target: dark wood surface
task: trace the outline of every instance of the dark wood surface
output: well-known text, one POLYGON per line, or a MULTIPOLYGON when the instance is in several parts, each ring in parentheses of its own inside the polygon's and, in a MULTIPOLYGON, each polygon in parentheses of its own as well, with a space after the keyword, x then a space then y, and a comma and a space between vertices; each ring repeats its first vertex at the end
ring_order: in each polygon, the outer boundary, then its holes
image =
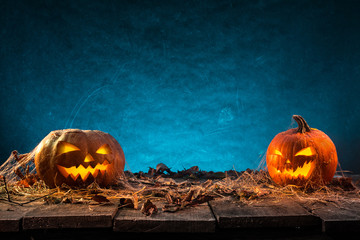
POLYGON ((360 197, 342 201, 327 202, 319 201, 299 201, 290 198, 279 201, 271 199, 256 200, 245 204, 233 199, 218 199, 196 206, 187 208, 173 213, 161 211, 164 203, 160 202, 155 203, 158 207, 158 213, 146 217, 140 210, 124 208, 118 209, 117 204, 105 205, 73 204, 63 204, 49 205, 42 202, 37 202, 22 206, 0 203, 0 232, 14 232, 44 229, 74 229, 97 228, 110 229, 114 232, 206 232, 227 231, 227 229, 250 229, 303 228, 312 227, 324 232, 360 231, 360 197))
POLYGON ((114 231, 129 232, 215 232, 216 221, 207 203, 177 211, 177 212, 162 212, 163 203, 155 203, 158 207, 158 213, 151 216, 147 216, 136 210, 123 208, 119 210, 114 220, 114 231))
POLYGON ((316 217, 292 200, 288 199, 259 201, 254 201, 251 205, 228 199, 222 199, 224 200, 211 201, 210 204, 220 228, 272 228, 295 227, 303 227, 316 226, 320 224, 320 219, 316 217))
POLYGON ((117 206, 113 205, 108 205, 102 206, 98 205, 76 204, 57 204, 55 205, 43 205, 29 211, 23 216, 22 226, 24 230, 35 229, 46 229, 69 228, 107 228, 112 227, 112 222, 117 210, 117 206))
POLYGON ((86 231, 86 229, 102 229, 113 234, 119 234, 139 232, 167 232, 171 233, 176 232, 189 233, 193 232, 204 233, 219 233, 233 231, 248 231, 257 232, 288 228, 307 231, 314 228, 318 233, 322 232, 330 234, 352 232, 360 232, 360 205, 359 178, 354 178, 358 188, 350 193, 345 191, 334 194, 333 198, 321 199, 313 196, 309 198, 302 198, 291 197, 278 199, 269 197, 253 200, 243 201, 233 198, 217 198, 209 202, 187 208, 174 212, 164 212, 163 207, 165 203, 160 201, 154 202, 159 211, 151 216, 144 215, 140 209, 119 208, 116 200, 109 204, 46 204, 42 199, 22 206, 9 203, 4 200, 0 202, 0 233, 27 233, 33 231, 55 231, 63 229, 75 231, 86 231))
POLYGON ((13 204, 3 203, 0 202, 0 232, 17 232, 22 230, 22 221, 24 217, 27 212, 32 210, 41 205, 42 205, 42 203, 36 202, 32 203, 31 205, 21 206, 13 204))
POLYGON ((23 211, 21 210, 19 206, 13 206, 5 204, 0 204, 0 232, 16 232, 20 231, 21 221, 24 215, 23 211))
POLYGON ((322 232, 347 232, 360 231, 360 198, 356 201, 352 200, 345 201, 340 203, 340 204, 335 202, 324 205, 324 204, 319 202, 312 205, 313 209, 312 213, 320 218, 322 222, 322 232))

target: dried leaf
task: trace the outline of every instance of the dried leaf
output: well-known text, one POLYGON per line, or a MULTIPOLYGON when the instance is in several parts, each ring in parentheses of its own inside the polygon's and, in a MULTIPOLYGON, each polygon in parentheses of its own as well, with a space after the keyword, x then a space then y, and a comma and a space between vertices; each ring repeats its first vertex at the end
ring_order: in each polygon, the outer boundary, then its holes
POLYGON ((199 171, 199 167, 198 166, 194 166, 190 168, 187 170, 193 173, 198 172, 199 171))
POLYGON ((214 199, 214 197, 210 195, 201 195, 197 197, 191 201, 191 205, 200 204, 207 202, 208 202, 214 199))
POLYGON ((178 211, 182 209, 181 208, 179 205, 173 204, 167 204, 163 206, 162 211, 165 212, 171 212, 173 213, 178 211))
POLYGON ((339 178, 333 178, 331 182, 330 181, 330 186, 337 187, 338 187, 346 191, 352 191, 356 189, 352 182, 352 178, 350 177, 341 177, 339 178))
POLYGON ((34 185, 37 181, 37 177, 33 174, 27 174, 25 178, 21 180, 16 183, 19 186, 27 188, 34 185))
POLYGON ((148 175, 152 176, 151 177, 155 175, 156 171, 154 168, 149 167, 148 174, 148 175))
POLYGON ((30 186, 28 182, 27 183, 26 179, 22 179, 24 180, 21 180, 16 183, 17 185, 22 187, 29 188, 30 186))
POLYGON ((148 199, 143 205, 141 209, 141 212, 147 216, 150 216, 157 213, 158 211, 157 207, 148 199))
POLYGON ((194 190, 190 190, 183 200, 183 201, 187 201, 190 202, 192 198, 192 197, 194 194, 194 190))
POLYGON ((156 167, 156 173, 164 173, 164 171, 165 171, 170 174, 172 173, 170 169, 171 168, 168 168, 165 164, 161 163, 159 163, 156 167))
POLYGON ((15 174, 21 179, 25 179, 25 177, 21 171, 19 167, 16 167, 14 170, 15 174))
POLYGON ((134 204, 132 199, 130 198, 120 198, 119 208, 134 208, 134 204))
POLYGON ((92 200, 93 200, 99 203, 106 203, 110 202, 105 196, 99 195, 98 194, 96 195, 93 197, 92 196, 92 200))

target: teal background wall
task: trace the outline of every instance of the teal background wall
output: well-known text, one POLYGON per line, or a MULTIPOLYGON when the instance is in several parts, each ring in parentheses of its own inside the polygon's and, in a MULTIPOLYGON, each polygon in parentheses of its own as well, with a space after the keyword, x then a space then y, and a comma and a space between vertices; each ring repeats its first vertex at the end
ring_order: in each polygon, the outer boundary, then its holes
POLYGON ((176 171, 196 165, 205 170, 240 170, 257 167, 271 140, 278 133, 297 125, 290 120, 293 114, 302 115, 312 127, 322 130, 330 136, 337 147, 340 162, 343 169, 360 172, 360 109, 359 105, 360 77, 360 1, 313 0, 221 1, 87 1, 83 0, 73 1, 8 1, 0 0, 0 60, 1 98, 0 131, 1 143, 0 152, 1 162, 5 161, 13 149, 23 153, 31 151, 51 130, 67 128, 98 129, 112 134, 123 147, 127 161, 127 168, 133 171, 146 171, 161 161, 176 171))

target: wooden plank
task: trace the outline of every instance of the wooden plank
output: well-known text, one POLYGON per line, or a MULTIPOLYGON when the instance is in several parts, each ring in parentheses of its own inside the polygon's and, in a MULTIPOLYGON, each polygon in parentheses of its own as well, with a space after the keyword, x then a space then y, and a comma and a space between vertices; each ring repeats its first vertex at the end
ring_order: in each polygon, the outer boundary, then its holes
POLYGON ((265 228, 312 227, 321 226, 321 220, 311 214, 294 201, 284 199, 280 201, 266 200, 256 202, 252 200, 251 204, 241 204, 229 199, 224 199, 222 200, 215 200, 210 202, 211 207, 217 220, 219 228, 265 228))
POLYGON ((36 229, 47 229, 70 228, 111 228, 113 219, 117 211, 117 205, 105 205, 101 206, 99 205, 77 204, 59 204, 55 205, 44 205, 25 214, 23 218, 23 230, 36 229))
POLYGON ((35 203, 29 204, 22 206, 5 203, 0 203, 0 232, 17 232, 21 230, 21 224, 23 216, 29 211, 35 208, 35 207, 39 205, 35 203))
POLYGON ((143 215, 140 210, 130 209, 125 209, 127 208, 120 209, 114 220, 114 231, 129 232, 215 232, 216 221, 207 203, 196 206, 187 208, 173 213, 169 212, 163 212, 162 208, 164 204, 160 202, 155 202, 159 212, 151 216, 143 215))
POLYGON ((322 231, 327 233, 344 232, 360 232, 360 199, 351 199, 351 201, 344 201, 324 203, 322 202, 313 203, 311 207, 313 213, 321 218, 322 222, 322 231))
POLYGON ((25 213, 24 213, 20 210, 21 206, 15 206, 1 203, 0 206, 0 232, 18 232, 20 229, 21 224, 20 223, 22 218, 25 213))

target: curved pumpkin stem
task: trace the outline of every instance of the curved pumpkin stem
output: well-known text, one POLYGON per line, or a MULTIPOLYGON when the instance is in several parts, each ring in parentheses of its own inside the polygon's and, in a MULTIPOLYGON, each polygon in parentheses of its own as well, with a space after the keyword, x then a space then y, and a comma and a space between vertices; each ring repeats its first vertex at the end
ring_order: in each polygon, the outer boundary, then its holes
POLYGON ((298 125, 297 132, 301 133, 310 132, 311 130, 309 126, 305 120, 304 118, 299 115, 294 115, 292 116, 295 121, 296 121, 298 125))

